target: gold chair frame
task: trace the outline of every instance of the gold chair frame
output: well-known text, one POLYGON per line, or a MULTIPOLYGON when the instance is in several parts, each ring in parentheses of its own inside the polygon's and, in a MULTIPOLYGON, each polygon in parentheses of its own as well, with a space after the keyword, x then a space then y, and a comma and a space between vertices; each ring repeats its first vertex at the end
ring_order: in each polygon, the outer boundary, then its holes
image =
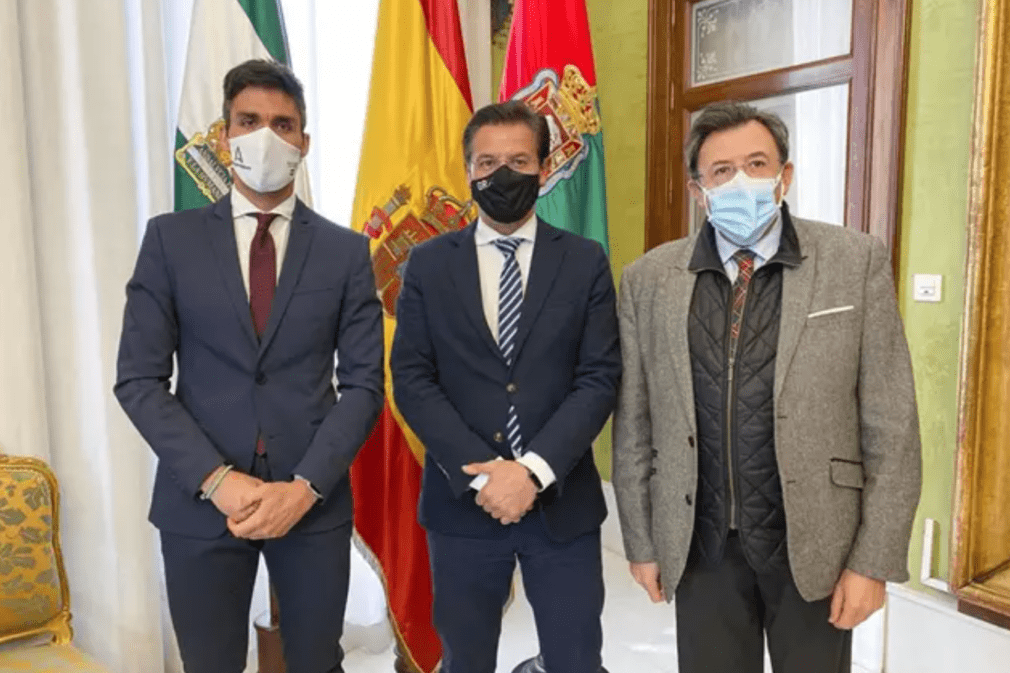
POLYGON ((44 476, 50 490, 52 507, 52 543, 54 550, 56 569, 59 579, 62 608, 58 614, 46 622, 23 631, 0 635, 0 644, 47 634, 53 635, 53 643, 62 645, 71 643, 73 634, 71 623, 69 586, 65 569, 60 542, 60 496, 58 483, 54 474, 47 464, 39 459, 28 457, 16 457, 5 455, 0 450, 0 470, 26 469, 35 471, 44 476))

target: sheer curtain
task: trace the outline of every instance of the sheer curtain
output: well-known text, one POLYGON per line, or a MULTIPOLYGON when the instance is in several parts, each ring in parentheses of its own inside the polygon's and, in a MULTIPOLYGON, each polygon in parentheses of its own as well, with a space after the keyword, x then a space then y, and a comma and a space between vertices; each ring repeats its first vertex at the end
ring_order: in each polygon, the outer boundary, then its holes
POLYGON ((0 36, 7 66, 0 73, 3 106, 9 122, 3 133, 0 174, 9 206, 3 230, 12 244, 0 246, 4 290, 0 299, 0 444, 6 452, 39 456, 51 463, 61 481, 63 499, 62 536, 70 583, 77 644, 118 672, 180 671, 164 608, 159 556, 154 531, 145 520, 154 460, 111 396, 125 284, 136 254, 139 222, 169 206, 167 103, 162 55, 160 0, 13 0, 0 4, 0 36))

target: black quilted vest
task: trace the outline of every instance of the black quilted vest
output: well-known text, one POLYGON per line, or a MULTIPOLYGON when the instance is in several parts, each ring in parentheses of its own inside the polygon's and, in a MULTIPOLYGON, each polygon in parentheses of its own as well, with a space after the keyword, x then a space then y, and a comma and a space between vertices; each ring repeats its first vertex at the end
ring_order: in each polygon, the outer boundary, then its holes
POLYGON ((688 325, 697 425, 699 458, 694 550, 702 564, 714 565, 722 559, 725 541, 731 525, 739 531, 745 556, 755 572, 768 572, 787 568, 786 521, 775 449, 774 422, 774 381, 782 301, 783 266, 798 266, 802 260, 797 239, 786 208, 782 210, 783 228, 779 252, 753 274, 747 297, 734 366, 730 373, 728 346, 733 291, 716 247, 714 230, 708 222, 699 236, 689 269, 697 274, 688 325))

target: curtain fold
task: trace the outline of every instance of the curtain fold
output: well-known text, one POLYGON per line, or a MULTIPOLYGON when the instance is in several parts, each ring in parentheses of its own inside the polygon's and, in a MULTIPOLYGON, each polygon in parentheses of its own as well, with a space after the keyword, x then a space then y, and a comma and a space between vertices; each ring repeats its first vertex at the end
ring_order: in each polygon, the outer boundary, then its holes
POLYGON ((0 246, 0 265, 6 273, 0 324, 0 443, 8 453, 34 455, 49 461, 59 477, 63 497, 62 536, 70 583, 75 643, 118 673, 152 673, 181 671, 166 622, 158 547, 146 515, 153 472, 153 457, 118 406, 112 394, 125 284, 135 259, 140 221, 168 204, 167 149, 157 138, 168 138, 159 2, 152 0, 21 0, 3 4, 0 32, 9 65, 2 74, 4 110, 13 115, 4 133, 5 152, 0 153, 0 176, 9 191, 6 231, 13 245, 0 246))

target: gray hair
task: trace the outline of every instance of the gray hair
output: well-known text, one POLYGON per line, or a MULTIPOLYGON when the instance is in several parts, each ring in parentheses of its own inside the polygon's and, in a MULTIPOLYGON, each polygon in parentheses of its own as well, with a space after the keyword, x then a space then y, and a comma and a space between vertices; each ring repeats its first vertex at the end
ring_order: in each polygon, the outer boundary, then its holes
POLYGON ((789 146, 788 129, 780 117, 774 113, 762 111, 751 105, 739 102, 730 101, 712 104, 703 109, 692 125, 685 148, 685 159, 691 178, 697 180, 700 176, 698 169, 698 160, 701 148, 707 137, 713 133, 739 127, 751 121, 757 121, 766 127, 771 134, 777 146, 780 162, 784 165, 789 159, 789 146))

